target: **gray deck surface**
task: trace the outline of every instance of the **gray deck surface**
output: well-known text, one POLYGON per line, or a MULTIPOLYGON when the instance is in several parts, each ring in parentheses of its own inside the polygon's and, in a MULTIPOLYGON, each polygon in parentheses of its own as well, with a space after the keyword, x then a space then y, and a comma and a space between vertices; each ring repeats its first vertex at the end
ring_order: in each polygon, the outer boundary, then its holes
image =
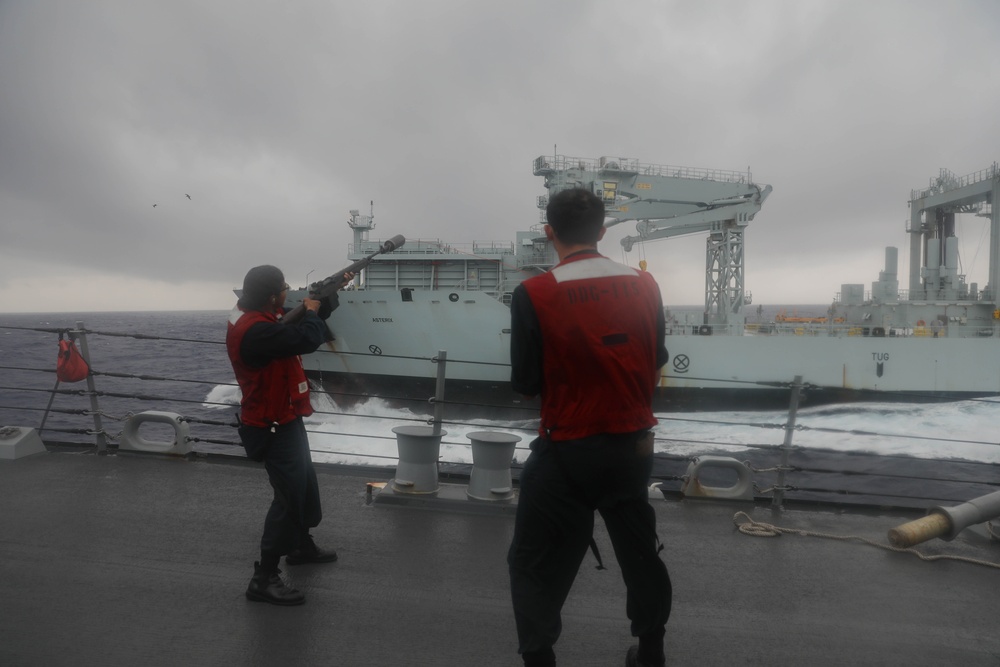
MULTIPOLYGON (((270 494, 262 468, 236 460, 177 460, 139 455, 98 456, 92 453, 52 452, 0 464, 0 665, 519 665, 504 559, 514 520, 509 512, 488 515, 365 502, 366 481, 386 481, 386 475, 321 467, 320 483, 326 517, 314 534, 320 544, 338 549, 339 563, 282 568, 309 597, 302 607, 281 608, 244 599, 270 494)), ((675 589, 673 615, 668 628, 668 665, 1000 665, 998 570, 957 562, 929 562, 856 543, 790 535, 774 538, 751 537, 735 532, 731 518, 738 509, 779 525, 886 541, 886 531, 913 515, 882 515, 789 509, 779 515, 751 504, 656 500, 659 530, 675 589)), ((624 590, 606 533, 598 519, 597 540, 609 569, 599 573, 588 555, 564 611, 564 631, 557 648, 560 666, 620 666, 631 640, 624 612, 624 590)), ((921 550, 1000 561, 1000 546, 967 531, 954 542, 929 542, 921 550)))

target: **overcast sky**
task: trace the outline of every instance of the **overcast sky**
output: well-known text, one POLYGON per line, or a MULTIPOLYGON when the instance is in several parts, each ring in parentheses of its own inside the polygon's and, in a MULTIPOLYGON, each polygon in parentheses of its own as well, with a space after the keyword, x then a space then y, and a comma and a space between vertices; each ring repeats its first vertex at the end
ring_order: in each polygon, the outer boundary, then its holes
MULTIPOLYGON (((331 273, 347 264, 348 209, 374 207, 377 237, 439 238, 454 243, 512 239, 539 219, 535 199, 546 191, 530 169, 535 157, 553 152, 576 157, 620 156, 658 164, 746 171, 775 189, 746 233, 746 286, 760 304, 828 303, 843 283, 871 283, 883 267, 884 245, 900 246, 900 272, 905 274, 909 190, 926 186, 943 166, 961 175, 989 167, 1000 155, 1000 2, 983 1, 826 1, 507 0, 500 2, 441 0, 266 2, 259 0, 0 0, 0 312, 228 309, 249 266, 276 263, 295 286, 331 273)), ((615 240, 635 227, 628 223, 609 235, 601 250, 634 266, 645 256, 669 305, 701 304, 704 290, 704 236, 652 242, 624 256, 615 240)), ((958 227, 964 273, 984 287, 988 263, 985 219, 968 216, 958 227)))

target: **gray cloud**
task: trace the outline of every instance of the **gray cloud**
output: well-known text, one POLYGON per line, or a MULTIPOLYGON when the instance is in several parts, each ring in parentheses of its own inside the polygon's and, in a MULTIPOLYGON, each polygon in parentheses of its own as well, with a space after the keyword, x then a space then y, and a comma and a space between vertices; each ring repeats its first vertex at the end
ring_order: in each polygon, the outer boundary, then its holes
MULTIPOLYGON (((743 170, 776 188, 747 235, 747 286, 770 301, 826 301, 842 282, 868 282, 877 276, 884 244, 905 245, 906 198, 944 166, 966 174, 996 161, 999 7, 990 2, 628 2, 439 2, 301 3, 280 7, 266 2, 64 2, 0 3, 0 311, 24 309, 23 294, 35 290, 45 304, 46 276, 59 273, 156 282, 168 301, 180 304, 191 290, 217 290, 220 308, 231 298, 219 285, 236 285, 248 266, 265 261, 282 265, 290 276, 331 272, 346 262, 347 210, 375 201, 377 232, 463 241, 513 238, 513 232, 537 221, 535 198, 545 190, 529 169, 534 156, 553 151, 581 157, 620 155, 651 163, 743 170)), ((697 303, 703 284, 700 239, 648 244, 643 250, 670 303, 697 303)), ((980 230, 972 219, 964 243, 971 264, 980 230)), ((80 295, 90 309, 108 308, 98 295, 80 295)))

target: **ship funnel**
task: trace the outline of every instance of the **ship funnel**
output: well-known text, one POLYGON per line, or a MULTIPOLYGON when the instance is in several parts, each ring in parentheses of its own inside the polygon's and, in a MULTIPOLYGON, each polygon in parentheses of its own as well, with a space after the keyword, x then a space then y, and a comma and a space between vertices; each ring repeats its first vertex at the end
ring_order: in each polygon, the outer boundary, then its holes
POLYGON ((894 276, 897 274, 898 266, 898 248, 890 246, 885 248, 885 273, 894 276))

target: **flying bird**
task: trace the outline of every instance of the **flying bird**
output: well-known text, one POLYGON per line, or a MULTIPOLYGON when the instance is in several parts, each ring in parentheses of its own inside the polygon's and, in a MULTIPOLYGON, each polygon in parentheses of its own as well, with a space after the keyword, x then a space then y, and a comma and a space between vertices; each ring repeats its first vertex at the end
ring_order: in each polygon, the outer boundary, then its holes
POLYGON ((151 205, 155 208, 156 206, 157 208, 157 204, 153 203, 155 204, 151 205))
POLYGON ((190 200, 191 200, 191 196, 189 194, 185 194, 186 197, 190 200))

